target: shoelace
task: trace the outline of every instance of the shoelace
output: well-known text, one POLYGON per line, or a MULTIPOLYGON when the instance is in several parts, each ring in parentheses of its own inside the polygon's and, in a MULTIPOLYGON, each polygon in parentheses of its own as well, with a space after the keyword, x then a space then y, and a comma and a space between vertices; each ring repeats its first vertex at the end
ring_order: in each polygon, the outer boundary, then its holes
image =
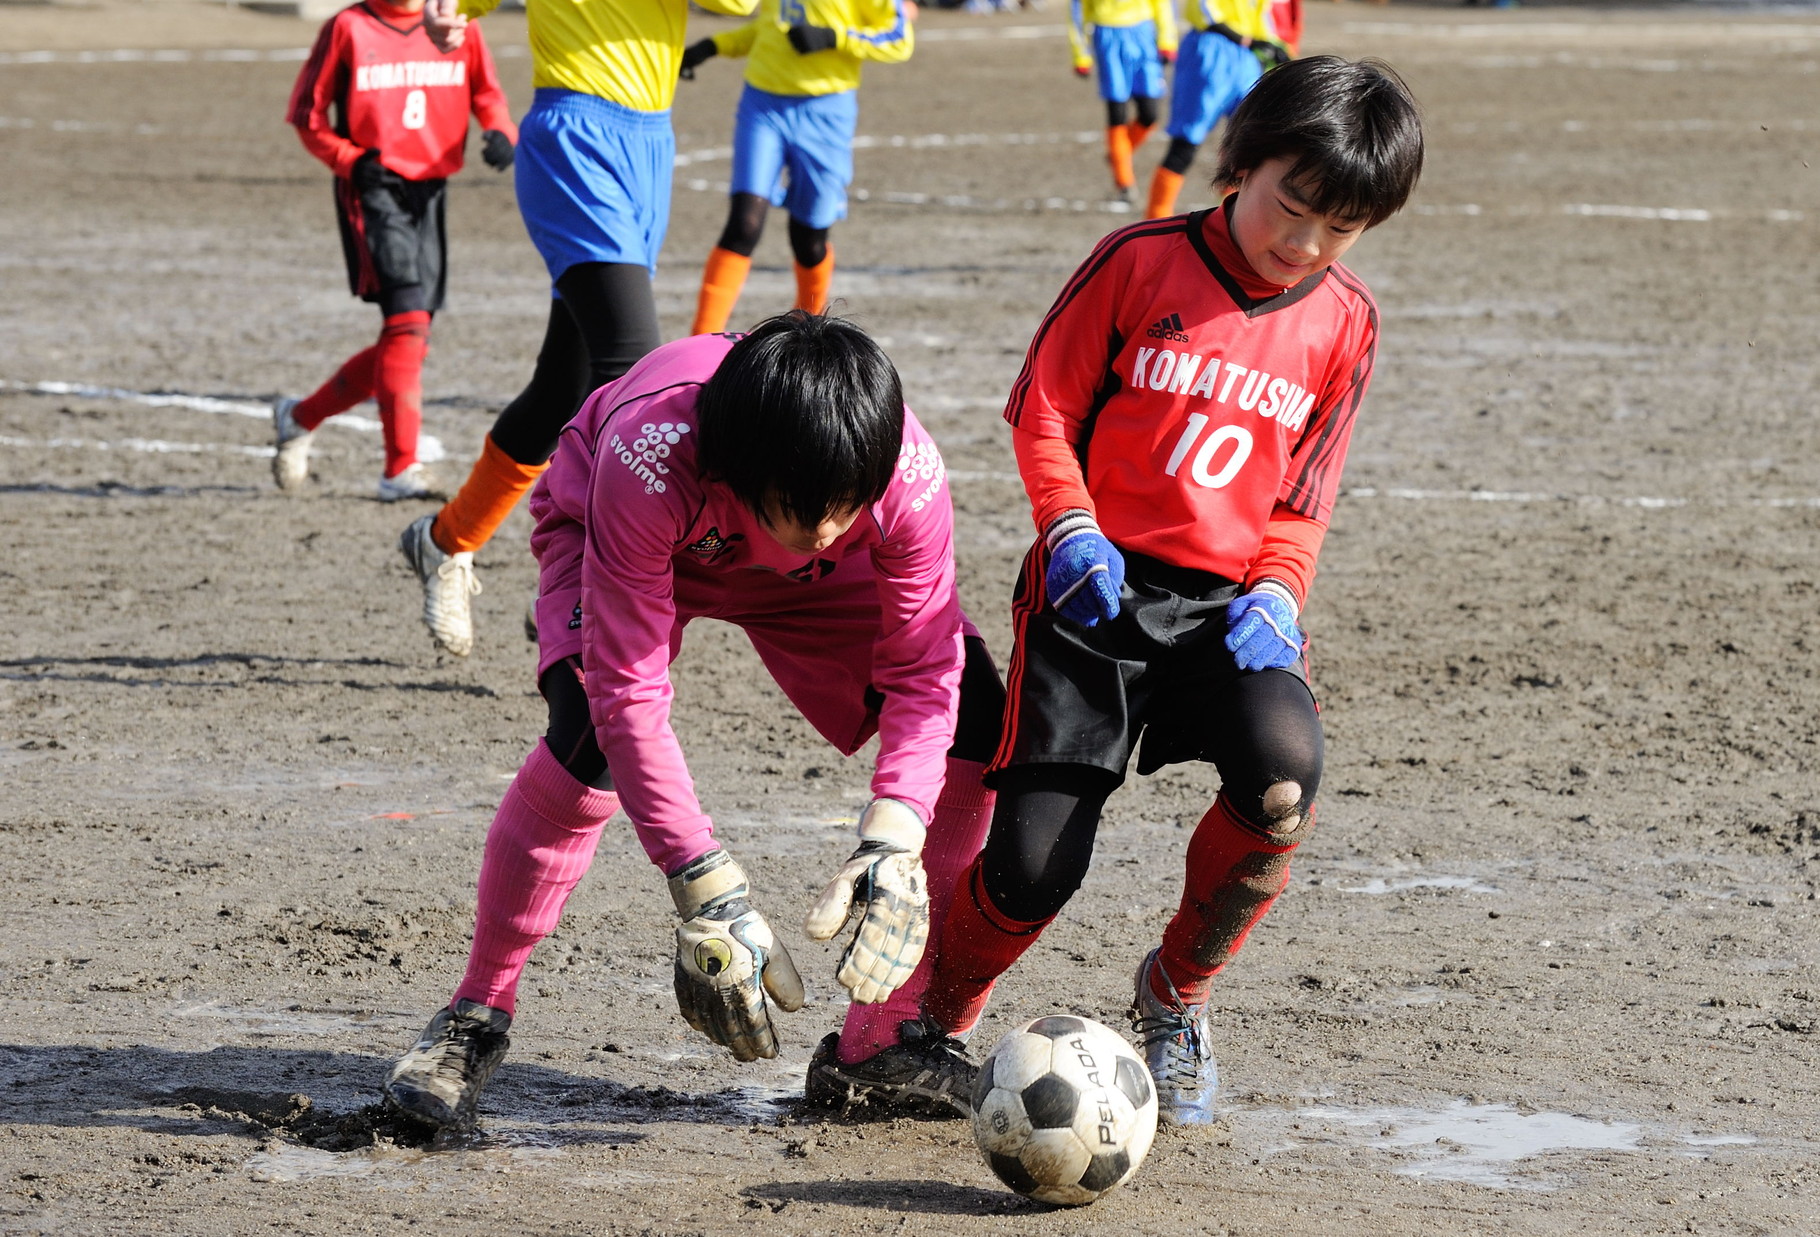
POLYGON ((471 561, 465 560, 458 556, 451 556, 436 568, 437 574, 445 583, 449 582, 451 576, 461 576, 460 580, 453 582, 457 589, 465 589, 469 595, 478 595, 483 591, 481 583, 473 569, 471 561))
POLYGON ((1184 1082, 1198 1083, 1200 1076, 1199 1064, 1204 1055, 1197 1022, 1186 1015, 1171 1010, 1156 1016, 1134 1020, 1134 1029, 1144 1046, 1159 1042, 1167 1044, 1167 1066, 1171 1075, 1184 1082))

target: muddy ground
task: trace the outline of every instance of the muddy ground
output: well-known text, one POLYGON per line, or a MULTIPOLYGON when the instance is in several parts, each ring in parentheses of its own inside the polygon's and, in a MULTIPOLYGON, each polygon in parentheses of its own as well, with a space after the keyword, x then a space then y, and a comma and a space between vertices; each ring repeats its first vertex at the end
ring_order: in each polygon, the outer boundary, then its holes
MULTIPOLYGON (((394 538, 417 511, 374 503, 378 435, 353 424, 324 432, 313 491, 291 500, 270 487, 263 400, 306 391, 373 335, 374 313, 346 298, 325 176, 279 122, 309 26, 202 3, 0 6, 0 962, 0 1231, 30 1233, 1123 1233, 1820 1233, 1819 682, 1816 675, 1820 436, 1815 424, 1820 18, 1788 11, 1310 5, 1309 48, 1389 57, 1426 105, 1431 164, 1413 206, 1354 250, 1385 315, 1382 357, 1309 614, 1330 745, 1320 828, 1299 857, 1292 888, 1216 991, 1224 1122, 1163 1137, 1135 1183, 1084 1212, 1053 1212, 1002 1190, 957 1122, 831 1123, 791 1105, 810 1046, 839 1016, 828 952, 796 934, 801 905, 843 855, 868 766, 834 758, 787 709, 732 631, 701 624, 679 664, 679 726, 706 801, 816 985, 777 1062, 735 1067, 673 1015, 662 882, 620 826, 527 976, 512 1056, 486 1097, 482 1140, 422 1150, 367 1110, 384 1070, 459 977, 485 824, 543 717, 519 620, 533 580, 522 513, 480 557, 479 650, 465 661, 432 651, 394 538), (153 405, 120 392, 172 392, 215 399, 153 405)), ((853 216, 838 232, 837 296, 888 344, 954 472, 965 595, 1001 656, 1012 570, 1030 531, 997 411, 1033 326, 1074 264, 1111 225, 1091 90, 1068 75, 1055 5, 1041 13, 930 17, 915 61, 868 74, 853 216)), ((1210 769, 1135 781, 1114 800, 1088 886, 1004 986, 980 1038, 1052 1009, 1119 1022, 1134 964, 1169 914, 1186 836, 1213 789, 1210 769)), ((453 282, 427 373, 428 421, 455 480, 533 360, 548 292, 505 181, 477 165, 452 185, 453 282)), ((679 97, 676 213, 656 287, 667 331, 682 331, 721 214, 736 66, 715 61, 679 97)), ((741 316, 786 304, 789 258, 780 225, 765 238, 741 316)), ((530 99, 521 17, 487 19, 517 110, 530 99)))

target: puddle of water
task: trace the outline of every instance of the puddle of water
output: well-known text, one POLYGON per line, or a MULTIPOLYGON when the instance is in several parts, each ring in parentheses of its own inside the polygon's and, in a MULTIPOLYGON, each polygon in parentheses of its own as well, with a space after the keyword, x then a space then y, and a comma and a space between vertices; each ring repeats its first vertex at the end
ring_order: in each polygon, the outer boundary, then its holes
POLYGON ((1342 892, 1378 896, 1420 889, 1430 889, 1476 893, 1501 893, 1501 889, 1467 876, 1436 876, 1393 878, 1374 877, 1358 885, 1335 885, 1342 892))
POLYGON ((339 1034, 358 1029, 390 1025, 391 1020, 325 1011, 294 1009, 276 1011, 241 1008, 214 1001, 175 1006, 171 1011, 174 1016, 184 1018, 210 1019, 254 1035, 339 1034))
POLYGON ((1546 1190, 1554 1187, 1531 1176, 1517 1177, 1511 1171, 1520 1160, 1558 1151, 1639 1150, 1643 1127, 1634 1123, 1607 1123, 1561 1113, 1523 1113, 1506 1104, 1473 1104, 1461 1098, 1438 1110, 1411 1108, 1351 1109, 1323 1106, 1296 1111, 1294 1115, 1305 1142, 1309 1125, 1327 1126, 1324 1132, 1340 1140, 1355 1138, 1367 1130, 1367 1146, 1397 1152, 1414 1160, 1395 1169, 1399 1175, 1477 1185, 1488 1188, 1546 1190))
POLYGON ((1758 1140, 1755 1136, 1743 1134, 1711 1134, 1709 1135, 1683 1135, 1681 1141, 1690 1146, 1699 1148, 1755 1145, 1758 1140))

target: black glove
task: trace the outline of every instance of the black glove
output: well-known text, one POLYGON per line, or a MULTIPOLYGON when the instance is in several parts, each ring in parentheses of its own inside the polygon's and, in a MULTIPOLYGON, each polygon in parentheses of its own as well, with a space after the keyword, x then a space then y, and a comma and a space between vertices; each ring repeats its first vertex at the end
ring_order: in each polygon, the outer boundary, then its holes
POLYGON ((511 140, 500 130, 485 130, 482 134, 482 158, 487 165, 497 171, 505 171, 512 166, 515 156, 515 150, 511 140))
POLYGON ((402 179, 380 162, 380 152, 376 147, 365 151, 354 163, 350 172, 350 179, 357 190, 364 192, 396 186, 402 179))
POLYGON ((718 54, 717 46, 712 38, 704 38, 686 48, 682 57, 679 78, 686 80, 693 80, 697 66, 718 54))
POLYGON ((787 37, 793 48, 800 54, 809 54, 835 48, 838 41, 836 32, 830 28, 806 24, 800 24, 789 27, 787 37))
POLYGON ((1250 49, 1266 72, 1287 63, 1292 59, 1285 46, 1264 39, 1254 39, 1250 49))

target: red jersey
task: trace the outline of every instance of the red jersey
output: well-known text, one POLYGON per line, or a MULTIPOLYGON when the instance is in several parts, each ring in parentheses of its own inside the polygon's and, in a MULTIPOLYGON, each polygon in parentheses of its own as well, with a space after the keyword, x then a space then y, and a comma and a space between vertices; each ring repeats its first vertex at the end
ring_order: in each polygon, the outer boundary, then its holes
MULTIPOLYGON (((1225 213, 1218 209, 1131 225, 1108 235, 1067 284, 1034 338, 1004 414, 1017 433, 1034 502, 1039 529, 1067 506, 1088 506, 1111 542, 1162 561, 1248 583, 1260 558, 1277 559, 1266 534, 1282 524, 1312 526, 1315 547, 1331 513, 1356 412, 1369 384, 1378 333, 1376 305, 1358 278, 1338 263, 1288 289, 1263 287, 1229 236, 1225 213), (1048 464, 1023 448, 1044 439, 1065 441, 1079 463, 1087 500, 1048 464)), ((1313 555, 1293 582, 1305 594, 1313 555)))
POLYGON ((470 26, 462 46, 447 55, 438 51, 424 30, 421 13, 408 13, 381 0, 366 0, 341 11, 323 27, 293 89, 286 118, 298 130, 307 148, 343 178, 366 149, 379 148, 381 164, 408 180, 444 179, 461 169, 470 110, 484 129, 498 129, 516 142, 517 135, 492 60, 477 26, 470 26))

